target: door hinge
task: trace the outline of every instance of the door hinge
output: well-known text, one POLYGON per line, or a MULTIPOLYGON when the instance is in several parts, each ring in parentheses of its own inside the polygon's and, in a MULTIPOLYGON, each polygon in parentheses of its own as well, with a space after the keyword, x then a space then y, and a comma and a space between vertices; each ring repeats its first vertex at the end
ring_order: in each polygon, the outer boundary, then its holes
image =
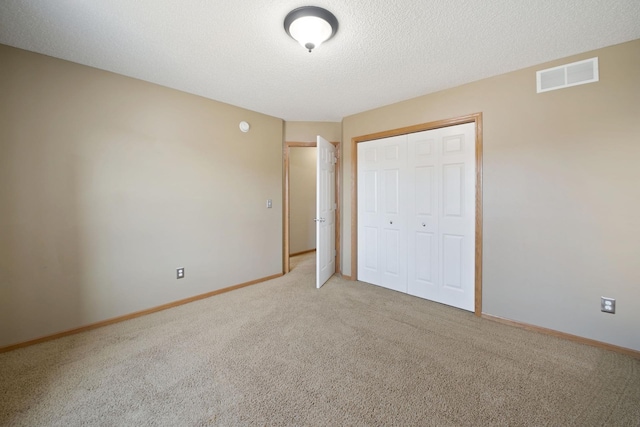
POLYGON ((333 206, 333 210, 337 210, 337 203, 334 202, 333 206))
POLYGON ((337 255, 337 251, 335 248, 333 252, 334 252, 334 255, 332 256, 336 257, 337 255))
POLYGON ((337 164, 337 157, 333 156, 333 164, 337 164))

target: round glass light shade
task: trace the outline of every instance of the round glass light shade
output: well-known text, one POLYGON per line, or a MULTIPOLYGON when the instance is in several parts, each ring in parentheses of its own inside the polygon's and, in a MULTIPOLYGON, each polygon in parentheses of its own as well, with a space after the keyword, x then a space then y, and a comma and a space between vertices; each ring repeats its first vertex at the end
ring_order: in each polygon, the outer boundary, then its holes
POLYGON ((291 37, 297 41, 310 52, 321 44, 335 35, 338 28, 338 22, 335 16, 330 12, 324 9, 313 6, 305 6, 293 10, 285 17, 284 24, 284 29, 291 37))
POLYGON ((332 27, 328 22, 321 18, 313 16, 308 16, 299 18, 292 22, 289 28, 290 35, 304 47, 311 50, 319 46, 323 42, 330 38, 332 34, 332 27))

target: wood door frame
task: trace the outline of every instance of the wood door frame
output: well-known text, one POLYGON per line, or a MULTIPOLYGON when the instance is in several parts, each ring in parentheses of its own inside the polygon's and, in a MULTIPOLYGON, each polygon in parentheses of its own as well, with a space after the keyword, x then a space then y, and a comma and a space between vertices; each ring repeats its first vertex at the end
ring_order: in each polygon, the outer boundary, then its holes
MULTIPOLYGON (((284 202, 283 207, 283 273, 286 274, 290 272, 290 168, 290 148, 295 147, 310 148, 317 147, 317 142, 291 142, 285 141, 283 146, 284 192, 283 198, 284 202)), ((341 181, 340 177, 341 153, 341 142, 330 141, 336 148, 336 154, 337 162, 335 165, 335 199, 336 206, 335 217, 335 240, 336 260, 335 258, 336 273, 341 274, 341 243, 340 235, 341 213, 340 209, 341 201, 341 181)))
POLYGON ((482 316, 482 249, 483 235, 482 230, 483 216, 482 193, 482 164, 483 130, 482 112, 464 116, 431 122, 380 132, 354 137, 351 141, 351 273, 351 280, 357 280, 358 250, 358 215, 357 192, 358 188, 357 175, 357 144, 378 139, 408 134, 469 123, 475 123, 476 191, 475 222, 475 291, 474 312, 476 316, 482 316))

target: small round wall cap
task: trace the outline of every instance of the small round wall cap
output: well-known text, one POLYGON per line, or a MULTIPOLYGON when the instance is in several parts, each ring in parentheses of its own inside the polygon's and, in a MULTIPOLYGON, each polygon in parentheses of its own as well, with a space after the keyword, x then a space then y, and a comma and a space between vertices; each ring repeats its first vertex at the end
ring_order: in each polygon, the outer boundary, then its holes
POLYGON ((250 125, 249 123, 245 121, 241 121, 239 125, 240 130, 245 133, 249 131, 250 127, 250 125))

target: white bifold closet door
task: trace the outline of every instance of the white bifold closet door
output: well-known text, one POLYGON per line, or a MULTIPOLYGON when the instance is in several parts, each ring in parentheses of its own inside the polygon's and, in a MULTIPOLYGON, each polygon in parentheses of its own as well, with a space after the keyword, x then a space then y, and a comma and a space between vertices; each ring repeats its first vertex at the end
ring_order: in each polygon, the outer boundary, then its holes
POLYGON ((475 150, 475 123, 454 126, 366 142, 358 144, 358 279, 367 282, 467 310, 473 311, 475 298, 475 207, 476 175, 475 150))
POLYGON ((406 136, 397 136, 358 144, 358 279, 367 282, 407 293, 407 258, 406 183, 406 165, 407 151, 406 136))

